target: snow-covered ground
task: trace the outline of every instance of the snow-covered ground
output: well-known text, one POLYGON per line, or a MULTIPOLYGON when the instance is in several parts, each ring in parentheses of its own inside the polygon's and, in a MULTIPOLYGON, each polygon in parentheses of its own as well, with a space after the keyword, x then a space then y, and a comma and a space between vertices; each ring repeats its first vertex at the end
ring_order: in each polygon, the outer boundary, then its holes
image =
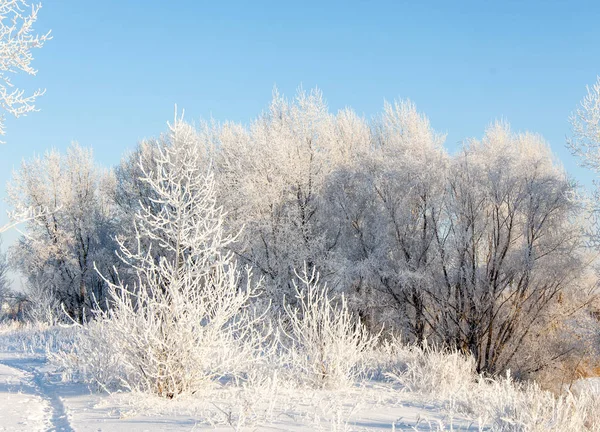
POLYGON ((51 426, 52 410, 49 400, 44 397, 43 392, 37 384, 35 375, 2 363, 0 367, 0 430, 4 431, 25 430, 45 430, 51 426))
POLYGON ((560 397, 544 391, 535 385, 515 383, 510 377, 491 379, 473 374, 471 361, 457 353, 407 347, 401 348, 395 364, 384 365, 379 373, 374 359, 372 380, 356 380, 355 384, 333 390, 318 390, 306 388, 289 388, 274 375, 272 379, 251 386, 229 383, 216 384, 214 388, 171 400, 132 392, 107 393, 81 383, 79 375, 61 362, 62 354, 49 361, 59 350, 68 353, 79 329, 28 325, 2 324, 0 328, 0 431, 113 431, 117 432, 214 430, 223 431, 468 431, 530 432, 600 431, 600 387, 592 379, 574 383, 570 391, 560 397))
POLYGON ((274 431, 330 431, 450 430, 481 430, 475 422, 462 418, 452 418, 440 408, 422 401, 414 394, 375 383, 343 391, 296 391, 280 390, 273 392, 247 389, 213 390, 208 397, 191 397, 174 401, 124 393, 109 395, 105 393, 92 391, 84 384, 63 383, 60 374, 54 373, 42 355, 10 352, 1 352, 0 357, 0 431, 119 431, 134 432, 141 431, 241 430, 274 431))

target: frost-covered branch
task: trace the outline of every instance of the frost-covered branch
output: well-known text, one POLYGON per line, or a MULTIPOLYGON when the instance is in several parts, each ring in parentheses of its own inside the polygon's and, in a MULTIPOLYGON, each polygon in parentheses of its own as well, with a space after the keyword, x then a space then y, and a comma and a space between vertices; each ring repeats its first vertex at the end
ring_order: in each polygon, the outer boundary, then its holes
POLYGON ((142 179, 154 192, 152 200, 155 205, 151 208, 142 203, 135 222, 136 239, 127 243, 120 239, 118 255, 134 274, 131 285, 104 279, 109 286, 108 310, 96 309, 96 321, 85 328, 86 336, 78 343, 79 356, 88 366, 93 378, 104 386, 117 385, 134 390, 139 390, 170 398, 185 393, 194 393, 224 377, 239 378, 251 362, 263 338, 258 330, 263 315, 255 315, 250 302, 255 295, 258 285, 252 282, 250 270, 245 270, 243 277, 227 247, 236 237, 224 231, 224 213, 216 203, 214 175, 210 166, 200 163, 193 128, 177 118, 170 130, 169 144, 158 147, 153 171, 140 164, 142 179))
MULTIPOLYGON (((31 65, 33 60, 32 49, 41 47, 51 38, 50 33, 39 35, 34 32, 33 26, 37 19, 38 13, 41 7, 41 3, 30 5, 26 0, 0 0, 0 105, 6 112, 18 117, 36 110, 34 103, 38 97, 44 94, 46 90, 37 90, 30 94, 26 94, 24 90, 15 87, 11 80, 11 76, 20 72, 30 75, 34 75, 38 72, 31 65)), ((5 135, 4 118, 3 115, 0 119, 0 135, 5 135)))

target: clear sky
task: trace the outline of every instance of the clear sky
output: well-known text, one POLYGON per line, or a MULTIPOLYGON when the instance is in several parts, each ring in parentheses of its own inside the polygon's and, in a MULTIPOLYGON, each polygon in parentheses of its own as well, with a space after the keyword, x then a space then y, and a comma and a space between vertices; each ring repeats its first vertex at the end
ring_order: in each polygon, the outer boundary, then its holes
MULTIPOLYGON (((299 86, 321 88, 332 110, 350 106, 368 118, 380 112, 384 99, 409 98, 429 116, 435 129, 448 133, 447 145, 452 151, 467 137, 480 137, 489 122, 503 117, 516 129, 542 133, 572 176, 587 184, 592 176, 578 168, 564 146, 569 129, 568 117, 600 72, 600 1, 317 1, 231 2, 191 0, 166 1, 150 0, 44 0, 36 28, 41 32, 52 28, 53 40, 34 54, 38 76, 15 81, 30 88, 47 88, 47 92, 37 103, 41 111, 17 120, 7 119, 6 144, 0 147, 0 183, 5 184, 20 161, 53 147, 63 150, 73 141, 93 147, 98 161, 105 166, 116 164, 123 153, 144 138, 158 135, 173 116, 174 103, 185 109, 187 120, 210 118, 248 122, 267 106, 274 85, 291 97, 299 86)), ((0 207, 3 218, 5 202, 0 207)))

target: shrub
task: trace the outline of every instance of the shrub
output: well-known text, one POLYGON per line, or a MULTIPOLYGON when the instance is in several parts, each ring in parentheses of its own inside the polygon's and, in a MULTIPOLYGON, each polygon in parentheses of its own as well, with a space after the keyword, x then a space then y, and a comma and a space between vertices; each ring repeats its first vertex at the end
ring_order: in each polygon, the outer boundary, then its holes
POLYGON ((366 356, 374 347, 377 337, 370 335, 364 325, 349 311, 347 301, 343 295, 337 298, 329 294, 326 285, 319 286, 319 277, 314 268, 310 273, 305 266, 303 272, 297 275, 302 288, 294 281, 296 296, 296 306, 284 301, 284 315, 281 321, 287 357, 292 373, 305 385, 318 388, 332 388, 350 384, 362 371, 366 356))

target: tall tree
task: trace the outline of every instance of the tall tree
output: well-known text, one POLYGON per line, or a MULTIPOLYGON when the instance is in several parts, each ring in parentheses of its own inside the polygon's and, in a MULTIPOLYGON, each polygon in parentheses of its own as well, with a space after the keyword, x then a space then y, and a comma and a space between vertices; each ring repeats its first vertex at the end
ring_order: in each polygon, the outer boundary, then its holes
POLYGON ((83 339, 89 342, 79 345, 83 358, 106 358, 108 364, 90 364, 95 376, 104 386, 114 384, 153 393, 170 399, 184 393, 193 394, 227 374, 235 376, 251 360, 254 348, 263 340, 254 331, 254 316, 249 313, 250 300, 255 294, 256 285, 250 283, 250 273, 245 274, 246 284, 242 283, 235 259, 228 247, 235 239, 235 233, 227 233, 224 228, 224 214, 216 199, 216 185, 210 164, 205 164, 195 130, 179 118, 170 127, 169 137, 157 146, 152 170, 148 170, 141 159, 139 163, 140 180, 153 192, 151 208, 142 202, 136 215, 133 241, 119 240, 119 257, 135 276, 133 284, 109 282, 110 311, 97 311, 98 325, 88 327, 83 339), (114 366, 113 373, 106 373, 105 368, 114 366), (154 248, 164 252, 157 255, 154 248))
POLYGON ((450 172, 444 204, 443 216, 436 225, 436 239, 440 255, 440 280, 428 289, 435 332, 442 341, 471 353, 476 358, 478 370, 492 372, 503 370, 521 349, 534 325, 539 322, 564 291, 575 285, 583 269, 581 226, 576 223, 579 207, 573 198, 574 186, 560 166, 556 165, 548 146, 540 137, 530 134, 513 134, 507 125, 495 124, 487 130, 482 141, 472 141, 454 158, 450 172))
POLYGON ((229 221, 239 228, 244 227, 244 235, 236 247, 237 254, 266 276, 266 287, 271 289, 276 297, 284 293, 293 294, 294 269, 301 268, 306 262, 309 267, 317 266, 323 278, 328 278, 332 270, 326 267, 329 255, 335 245, 335 236, 329 237, 322 192, 327 177, 338 166, 355 157, 358 147, 368 145, 368 126, 350 110, 342 111, 337 115, 330 114, 321 93, 315 90, 309 93, 300 91, 294 100, 289 101, 275 93, 268 111, 253 122, 249 130, 233 125, 225 125, 220 136, 221 147, 217 157, 217 174, 225 207, 230 214, 229 221))
POLYGON ((600 216, 600 185, 597 180, 600 175, 600 77, 598 77, 596 83, 591 87, 587 87, 587 95, 584 97, 575 113, 569 118, 572 126, 572 135, 567 141, 567 146, 575 156, 579 157, 579 161, 582 166, 589 169, 595 173, 594 188, 592 199, 589 203, 592 211, 593 221, 590 227, 591 240, 594 242, 596 247, 600 247, 600 224, 597 223, 600 216))
POLYGON ((9 185, 9 201, 16 207, 45 208, 50 210, 26 224, 26 232, 13 248, 13 255, 18 268, 35 288, 49 293, 58 301, 64 304, 69 314, 81 321, 85 316, 84 310, 91 307, 95 299, 100 302, 104 302, 106 285, 94 270, 94 263, 108 274, 112 274, 115 226, 112 217, 113 211, 109 193, 113 186, 112 174, 94 165, 92 152, 74 143, 64 156, 55 151, 22 164, 9 185))

